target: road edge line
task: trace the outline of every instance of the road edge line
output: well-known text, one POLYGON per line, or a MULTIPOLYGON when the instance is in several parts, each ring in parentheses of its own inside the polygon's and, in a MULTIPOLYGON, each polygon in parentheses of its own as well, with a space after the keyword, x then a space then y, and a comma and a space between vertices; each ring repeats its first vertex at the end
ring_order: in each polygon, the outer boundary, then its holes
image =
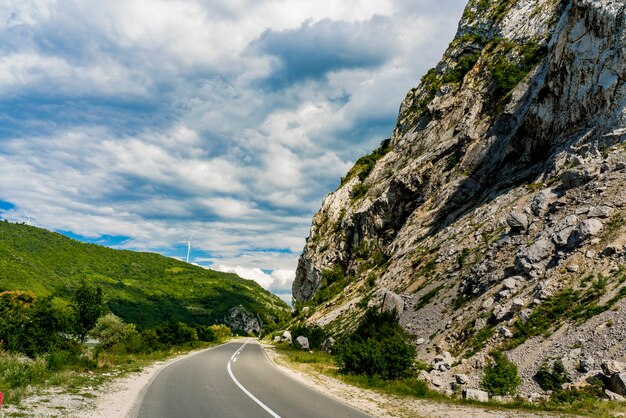
POLYGON ((244 347, 248 344, 249 340, 248 340, 232 355, 230 359, 227 363, 227 370, 230 377, 237 386, 249 397, 254 401, 274 418, 282 418, 277 414, 245 388, 236 378, 233 373, 231 367, 231 363, 233 359, 238 353, 242 351, 244 347))
MULTIPOLYGON (((318 393, 326 397, 354 410, 367 415, 373 418, 375 417, 368 411, 363 410, 358 408, 344 400, 324 392, 313 386, 304 380, 300 380, 288 374, 281 369, 269 356, 265 350, 262 343, 258 340, 258 344, 270 364, 279 372, 288 378, 297 383, 301 384, 318 393)), ((302 372, 301 373, 306 375, 306 373, 302 372)), ((284 366, 282 366, 288 368, 290 367, 284 366)))

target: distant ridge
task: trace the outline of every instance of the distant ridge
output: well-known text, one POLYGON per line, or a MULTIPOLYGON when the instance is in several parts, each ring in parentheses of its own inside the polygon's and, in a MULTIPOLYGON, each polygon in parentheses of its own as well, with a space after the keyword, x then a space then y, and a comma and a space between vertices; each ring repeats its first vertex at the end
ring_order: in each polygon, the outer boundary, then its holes
MULTIPOLYGON (((149 328, 170 320, 182 321, 191 325, 221 323, 240 326, 244 323, 255 323, 260 326, 281 323, 289 314, 290 308, 276 296, 260 287, 255 281, 243 279, 235 274, 216 272, 157 254, 112 249, 98 245, 82 243, 57 233, 27 225, 0 221, 0 291, 13 290, 31 290, 38 296, 53 295, 66 302, 72 290, 82 278, 102 287, 107 305, 111 311, 126 321, 136 324, 140 328, 149 328), (242 322, 241 313, 248 317, 242 322)), ((245 332, 253 329, 239 329, 245 332)))

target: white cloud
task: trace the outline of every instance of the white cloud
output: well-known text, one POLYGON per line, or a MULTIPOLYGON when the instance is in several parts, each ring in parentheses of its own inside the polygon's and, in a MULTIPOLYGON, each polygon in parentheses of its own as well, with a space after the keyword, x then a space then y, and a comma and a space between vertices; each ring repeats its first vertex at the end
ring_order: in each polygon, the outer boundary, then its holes
POLYGON ((454 33, 464 0, 433 4, 430 0, 330 0, 321 5, 307 0, 138 0, 134 1, 14 0, 0 4, 0 139, 0 200, 16 205, 1 215, 21 222, 24 208, 34 215, 40 225, 95 238, 104 235, 129 237, 122 247, 161 251, 176 257, 186 254, 185 240, 193 233, 192 260, 204 265, 213 263, 255 280, 286 299, 313 213, 358 156, 369 151, 391 133, 399 103, 428 67, 433 65, 454 33), (273 90, 263 83, 272 77, 273 65, 299 44, 286 41, 298 34, 311 45, 322 39, 327 59, 368 47, 372 32, 381 42, 374 55, 353 56, 341 65, 326 65, 273 90), (258 48, 263 34, 272 34, 272 48, 258 48), (333 51, 334 40, 350 35, 338 51, 333 51))
POLYGON ((220 264, 216 266, 212 266, 215 270, 223 272, 234 273, 246 279, 253 280, 263 287, 264 289, 269 290, 277 294, 286 294, 290 292, 293 281, 295 277, 295 270, 284 270, 282 269, 274 270, 269 273, 265 272, 259 268, 252 268, 240 266, 231 266, 220 264))

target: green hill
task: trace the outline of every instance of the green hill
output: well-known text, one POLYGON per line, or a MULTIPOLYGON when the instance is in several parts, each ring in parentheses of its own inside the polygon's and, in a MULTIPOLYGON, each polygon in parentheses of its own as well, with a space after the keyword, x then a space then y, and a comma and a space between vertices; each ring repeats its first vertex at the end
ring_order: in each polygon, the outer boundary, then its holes
POLYGON ((140 328, 149 328, 171 319, 194 325, 220 322, 229 323, 225 319, 231 309, 239 305, 266 324, 282 322, 290 313, 289 307, 276 296, 260 287, 256 282, 244 279, 234 274, 216 272, 156 254, 112 249, 97 245, 81 243, 57 233, 27 225, 5 222, 0 222, 0 291, 13 290, 31 290, 38 296, 54 295, 67 300, 76 284, 82 279, 102 287, 106 302, 111 311, 126 321, 136 324, 140 328))

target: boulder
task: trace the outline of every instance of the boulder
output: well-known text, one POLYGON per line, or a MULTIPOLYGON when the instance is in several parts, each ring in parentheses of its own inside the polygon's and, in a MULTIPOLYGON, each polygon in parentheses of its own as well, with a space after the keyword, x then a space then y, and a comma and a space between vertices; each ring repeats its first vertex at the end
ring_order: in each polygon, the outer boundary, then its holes
POLYGON ((615 210, 611 207, 603 205, 603 206, 596 207, 591 209, 588 213, 588 217, 593 218, 609 218, 614 214, 615 210))
POLYGON ((595 369, 596 365, 596 360, 592 357, 589 356, 582 358, 579 363, 579 368, 583 373, 587 373, 595 369))
POLYGON ((404 307, 404 301, 401 296, 400 296, 395 293, 385 289, 383 296, 383 301, 382 310, 385 312, 390 312, 395 310, 399 315, 403 313, 404 307))
POLYGON ((457 383, 463 385, 468 383, 469 382, 469 378, 467 375, 463 374, 457 374, 454 376, 457 383))
POLYGON ((335 345, 336 341, 334 338, 330 337, 327 337, 322 343, 320 347, 322 351, 328 352, 329 353, 331 352, 334 345, 335 345))
POLYGON ((589 182, 594 179, 597 175, 597 167, 587 167, 585 168, 577 168, 565 171, 561 174, 560 178, 562 182, 564 190, 568 190, 574 188, 579 187, 589 182))
POLYGON ((512 211, 508 216, 506 220, 507 223, 513 232, 519 232, 528 229, 528 218, 524 213, 512 211))
POLYGON ((545 265, 544 260, 545 260, 552 256, 555 250, 555 246, 551 239, 541 237, 529 246, 520 250, 516 257, 516 267, 520 270, 528 274, 541 272, 545 269, 545 265))
POLYGON ((473 400, 481 402, 487 402, 489 401, 489 397, 487 392, 481 390, 473 389, 465 389, 463 392, 463 398, 467 400, 473 400))
POLYGON ((436 387, 440 387, 444 385, 444 382, 439 376, 431 375, 431 379, 430 381, 432 385, 436 387))
POLYGON ((615 374, 625 371, 625 367, 624 363, 614 360, 603 359, 601 365, 602 371, 608 378, 615 374))
POLYGON ((426 339, 422 338, 418 338, 415 343, 417 345, 421 345, 425 343, 426 341, 426 339))
POLYGON ((420 370, 419 374, 418 375, 418 379, 426 382, 431 383, 432 379, 432 378, 431 374, 424 370, 420 370))
POLYGON ((446 367, 446 369, 450 369, 455 360, 455 358, 447 351, 443 351, 435 357, 432 363, 433 365, 438 364, 444 364, 446 367))
POLYGON ((307 337, 302 336, 298 336, 293 344, 298 348, 309 350, 309 341, 307 337))
POLYGON ((282 337, 282 341, 285 341, 291 343, 292 341, 292 336, 290 331, 287 330, 283 332, 282 337))
POLYGON ((515 298, 512 302, 512 309, 514 312, 518 312, 522 310, 525 306, 525 302, 523 299, 519 298, 515 298))
POLYGON ((514 397, 510 396, 503 396, 497 395, 492 397, 492 400, 496 402, 503 403, 510 403, 514 401, 514 397))
POLYGON ((548 190, 544 190, 537 194, 533 199, 531 203, 531 209, 532 213, 536 216, 541 216, 546 210, 551 202, 556 199, 556 195, 552 191, 548 190))
POLYGON ((500 334, 506 338, 512 338, 513 336, 513 334, 508 328, 504 327, 499 327, 497 330, 499 334, 500 334))
POLYGON ((599 219, 593 218, 589 218, 579 224, 576 231, 581 239, 586 239, 590 237, 594 236, 603 228, 603 224, 599 219))
POLYGON ((624 397, 618 394, 607 389, 605 389, 605 393, 610 401, 612 401, 625 402, 626 400, 624 397))
POLYGON ((504 288, 511 290, 515 289, 517 285, 518 280, 514 277, 509 277, 503 281, 504 288))
POLYGON ((568 248, 574 248, 581 244, 585 240, 594 236, 599 233, 603 226, 602 222, 595 218, 590 218, 580 223, 576 228, 570 235, 568 239, 568 248))
POLYGON ((626 395, 626 372, 621 372, 615 374, 611 376, 610 381, 608 389, 620 395, 626 395))
POLYGON ((273 340, 276 343, 280 343, 282 341, 282 337, 280 336, 275 336, 273 340))

